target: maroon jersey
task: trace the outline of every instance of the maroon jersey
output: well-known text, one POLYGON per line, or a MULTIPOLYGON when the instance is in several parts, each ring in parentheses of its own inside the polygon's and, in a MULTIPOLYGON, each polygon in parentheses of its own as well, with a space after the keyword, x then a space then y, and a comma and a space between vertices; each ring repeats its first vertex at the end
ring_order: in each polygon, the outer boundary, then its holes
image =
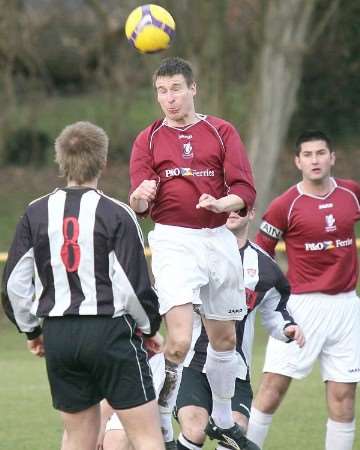
POLYGON ((358 275, 358 266, 354 226, 356 221, 360 219, 360 185, 352 180, 332 179, 334 185, 332 190, 324 197, 305 194, 301 191, 300 185, 293 186, 287 191, 272 202, 265 213, 256 241, 259 245, 269 253, 273 255, 277 241, 281 238, 285 241, 289 267, 288 276, 293 293, 320 292, 330 294, 345 292, 355 289, 358 275))
POLYGON ((236 130, 230 123, 215 117, 198 115, 199 121, 183 128, 169 127, 164 120, 159 120, 153 123, 139 134, 133 146, 130 163, 131 192, 137 188, 143 180, 157 180, 157 192, 155 200, 150 206, 150 216, 157 223, 193 228, 214 228, 225 224, 228 214, 219 214, 203 209, 195 209, 201 194, 206 193, 218 198, 231 194, 235 194, 242 198, 247 206, 252 206, 255 199, 255 189, 251 170, 244 146, 236 130))

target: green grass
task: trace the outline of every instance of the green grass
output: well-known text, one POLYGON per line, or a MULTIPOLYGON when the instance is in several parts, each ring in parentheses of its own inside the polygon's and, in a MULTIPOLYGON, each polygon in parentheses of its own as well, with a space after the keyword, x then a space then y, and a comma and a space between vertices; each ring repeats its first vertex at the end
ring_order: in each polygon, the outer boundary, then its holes
MULTIPOLYGON (((50 394, 47 381, 44 360, 35 357, 27 351, 25 340, 8 321, 0 316, 0 415, 1 419, 0 434, 0 450, 51 450, 58 449, 62 430, 58 413, 52 408, 50 394)), ((300 382, 293 382, 283 404, 274 419, 265 450, 300 449, 319 450, 323 449, 326 415, 323 384, 320 379, 318 367, 307 379, 300 382)), ((257 324, 257 335, 254 349, 253 372, 253 386, 255 392, 260 378, 267 333, 257 324)), ((215 448, 215 443, 208 441, 205 450, 211 450, 215 448)), ((357 406, 357 416, 360 417, 360 402, 357 406)))

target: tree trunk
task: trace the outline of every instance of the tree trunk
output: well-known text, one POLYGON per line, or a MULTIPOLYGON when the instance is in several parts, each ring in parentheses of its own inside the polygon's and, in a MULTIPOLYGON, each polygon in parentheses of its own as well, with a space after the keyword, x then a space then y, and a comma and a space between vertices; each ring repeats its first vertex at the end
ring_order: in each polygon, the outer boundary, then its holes
POLYGON ((257 190, 257 223, 258 223, 270 199, 271 193, 271 184, 274 176, 279 155, 283 148, 291 118, 296 106, 296 97, 302 74, 302 62, 308 46, 307 41, 313 11, 317 0, 272 0, 267 2, 264 20, 264 32, 263 41, 256 70, 256 76, 253 105, 254 109, 250 122, 247 144, 255 175, 257 190))

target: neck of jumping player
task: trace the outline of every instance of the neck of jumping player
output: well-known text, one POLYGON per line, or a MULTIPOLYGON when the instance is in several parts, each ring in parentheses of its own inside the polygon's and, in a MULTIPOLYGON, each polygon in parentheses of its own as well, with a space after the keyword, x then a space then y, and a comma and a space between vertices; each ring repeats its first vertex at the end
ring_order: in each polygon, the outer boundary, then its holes
POLYGON ((312 195, 321 196, 326 196, 330 192, 333 187, 333 182, 330 175, 324 178, 316 180, 303 178, 301 184, 301 188, 304 193, 312 195))
POLYGON ((180 127, 185 127, 196 123, 200 120, 194 110, 189 111, 189 112, 177 117, 175 116, 172 117, 167 115, 166 118, 166 124, 170 126, 175 128, 180 127))

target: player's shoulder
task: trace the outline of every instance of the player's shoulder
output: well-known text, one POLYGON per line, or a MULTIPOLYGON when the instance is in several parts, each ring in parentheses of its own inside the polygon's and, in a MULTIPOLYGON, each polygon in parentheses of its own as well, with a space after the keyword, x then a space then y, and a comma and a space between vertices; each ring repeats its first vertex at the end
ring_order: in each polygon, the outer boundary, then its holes
POLYGON ((112 210, 115 214, 119 214, 132 219, 133 220, 137 221, 136 215, 129 205, 117 199, 110 196, 99 190, 97 191, 100 196, 101 200, 101 202, 107 209, 112 210))
POLYGON ((198 117, 204 122, 213 127, 218 131, 223 130, 235 130, 235 126, 230 122, 222 118, 216 116, 210 115, 198 114, 198 117))
POLYGON ((139 141, 144 140, 149 141, 155 133, 157 133, 164 125, 164 120, 162 119, 158 119, 154 121, 144 129, 138 134, 136 140, 139 141))
POLYGON ((334 180, 336 184, 336 188, 338 188, 343 190, 347 190, 357 195, 359 195, 360 191, 360 184, 354 180, 348 179, 334 178, 334 180))
POLYGON ((271 265, 273 265, 277 266, 277 264, 273 257, 257 244, 254 242, 249 240, 248 243, 248 248, 252 249, 254 251, 258 254, 259 259, 265 261, 271 265))
POLYGON ((34 199, 29 203, 27 207, 27 211, 31 211, 40 208, 46 204, 49 200, 49 198, 61 192, 61 188, 57 188, 52 191, 44 195, 34 199))
POLYGON ((297 185, 293 185, 288 189, 284 192, 273 199, 270 204, 268 208, 268 210, 277 209, 288 210, 294 202, 297 199, 301 197, 301 194, 298 189, 297 185))

